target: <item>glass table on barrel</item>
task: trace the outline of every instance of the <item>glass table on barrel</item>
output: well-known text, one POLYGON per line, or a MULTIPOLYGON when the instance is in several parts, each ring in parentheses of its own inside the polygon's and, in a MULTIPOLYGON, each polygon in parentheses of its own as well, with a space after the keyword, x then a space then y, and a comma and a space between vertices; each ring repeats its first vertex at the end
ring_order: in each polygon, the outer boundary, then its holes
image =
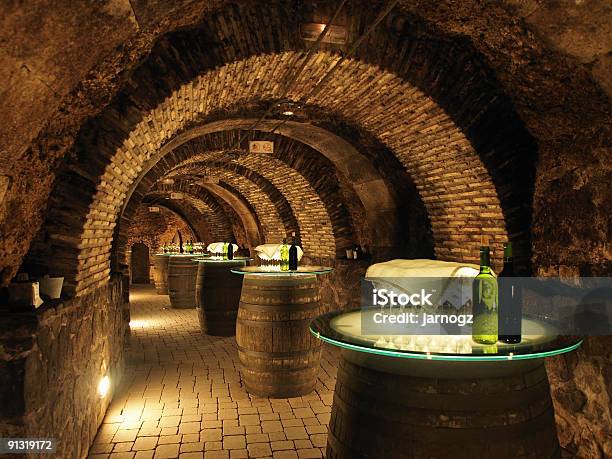
POLYGON ((538 458, 560 457, 560 452, 548 379, 544 365, 544 358, 574 351, 583 342, 579 337, 559 336, 553 324, 534 318, 524 317, 522 323, 522 341, 517 344, 482 345, 473 342, 470 335, 392 335, 374 336, 361 334, 362 314, 374 314, 381 309, 366 309, 346 312, 334 312, 320 316, 310 324, 311 333, 323 341, 342 349, 328 434, 327 458, 474 458, 478 457, 513 458, 538 458))
POLYGON ((236 327, 236 320, 242 284, 242 278, 231 273, 231 269, 245 266, 254 259, 247 257, 235 257, 231 259, 213 256, 194 259, 197 264, 195 280, 195 297, 200 327, 203 334, 214 336, 234 336, 236 327))
POLYGON ((236 336, 239 358, 242 365, 242 374, 247 392, 258 396, 278 398, 302 396, 312 392, 316 384, 321 357, 321 342, 313 337, 309 332, 309 323, 319 315, 320 299, 318 276, 330 273, 333 269, 329 267, 304 265, 293 271, 282 271, 276 266, 253 266, 233 268, 232 272, 244 276, 236 326, 236 336))

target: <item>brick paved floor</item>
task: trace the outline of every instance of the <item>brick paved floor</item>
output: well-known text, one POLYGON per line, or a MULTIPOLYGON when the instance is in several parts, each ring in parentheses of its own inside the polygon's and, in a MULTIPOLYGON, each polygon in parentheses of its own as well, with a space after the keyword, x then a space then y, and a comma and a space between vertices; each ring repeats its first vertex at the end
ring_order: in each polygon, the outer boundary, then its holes
POLYGON ((131 301, 131 338, 126 354, 126 371, 89 454, 89 458, 132 459, 157 458, 236 458, 259 457, 290 458, 316 458, 324 456, 338 357, 336 350, 325 345, 316 391, 306 396, 286 399, 272 399, 250 396, 242 386, 234 337, 220 338, 201 335, 196 310, 170 310, 168 296, 156 295, 153 286, 132 286, 131 301))

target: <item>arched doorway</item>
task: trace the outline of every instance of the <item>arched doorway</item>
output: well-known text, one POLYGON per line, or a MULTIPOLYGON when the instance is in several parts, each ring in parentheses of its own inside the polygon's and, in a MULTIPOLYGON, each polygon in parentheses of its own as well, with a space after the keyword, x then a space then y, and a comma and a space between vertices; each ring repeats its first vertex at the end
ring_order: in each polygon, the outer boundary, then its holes
POLYGON ((135 284, 146 284, 150 283, 149 247, 146 244, 138 242, 132 245, 131 252, 131 282, 135 284))

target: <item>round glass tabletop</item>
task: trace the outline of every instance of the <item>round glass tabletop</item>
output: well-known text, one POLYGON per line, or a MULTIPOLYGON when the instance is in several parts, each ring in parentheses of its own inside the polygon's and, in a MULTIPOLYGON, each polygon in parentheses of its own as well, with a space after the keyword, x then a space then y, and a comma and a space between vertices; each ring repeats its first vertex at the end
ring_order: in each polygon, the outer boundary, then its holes
POLYGON ((199 253, 188 254, 184 253, 157 253, 156 256, 161 256, 182 257, 207 257, 211 255, 204 253, 197 254, 199 253))
POLYGON ((330 267, 318 266, 304 265, 302 266, 298 266, 298 270, 281 271, 280 266, 250 266, 238 267, 231 269, 231 272, 238 274, 248 275, 273 276, 285 276, 308 275, 325 274, 334 270, 330 267))
POLYGON ((254 260, 252 258, 244 257, 236 257, 232 259, 228 259, 213 257, 209 257, 207 258, 203 258, 195 260, 196 262, 207 263, 225 263, 242 262, 246 262, 254 260))
POLYGON ((361 334, 362 314, 374 314, 380 309, 365 309, 346 312, 332 312, 318 317, 310 325, 311 333, 322 340, 336 346, 360 352, 403 358, 456 361, 501 361, 543 358, 569 352, 578 348, 583 340, 578 337, 557 335, 554 325, 533 318, 523 317, 522 326, 522 341, 517 344, 498 343, 493 345, 484 345, 474 342, 470 335, 365 335, 361 334))

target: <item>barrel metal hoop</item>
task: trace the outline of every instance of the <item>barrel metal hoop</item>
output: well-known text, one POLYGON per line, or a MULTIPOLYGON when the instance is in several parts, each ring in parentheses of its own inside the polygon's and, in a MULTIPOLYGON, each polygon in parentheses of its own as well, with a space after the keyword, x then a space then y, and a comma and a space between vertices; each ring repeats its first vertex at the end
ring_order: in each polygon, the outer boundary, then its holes
MULTIPOLYGON (((243 353, 244 355, 258 358, 267 359, 279 359, 294 358, 298 355, 303 354, 305 355, 319 352, 319 348, 311 348, 304 350, 299 351, 281 352, 272 352, 266 351, 266 352, 250 350, 240 346, 237 346, 239 352, 243 353)), ((293 368, 290 370, 294 370, 297 368, 293 368)))

